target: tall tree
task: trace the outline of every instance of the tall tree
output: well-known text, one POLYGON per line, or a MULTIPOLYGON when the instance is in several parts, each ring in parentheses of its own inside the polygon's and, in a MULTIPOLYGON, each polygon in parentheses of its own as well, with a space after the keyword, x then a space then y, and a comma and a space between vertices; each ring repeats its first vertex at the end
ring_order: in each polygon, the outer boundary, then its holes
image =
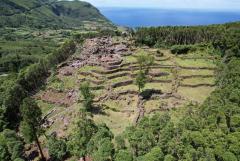
POLYGON ((67 146, 65 140, 56 138, 56 137, 51 136, 48 140, 48 144, 47 144, 49 152, 49 154, 54 161, 59 161, 63 160, 63 158, 67 155, 68 151, 67 150, 67 146))
POLYGON ((143 71, 139 71, 137 74, 137 76, 135 82, 135 84, 138 86, 139 94, 143 88, 144 88, 147 81, 147 79, 146 75, 143 71))
POLYGON ((72 155, 79 157, 82 157, 84 160, 88 153, 87 152, 87 146, 94 133, 96 133, 97 128, 93 121, 90 119, 88 119, 85 113, 83 113, 81 118, 78 121, 76 125, 76 127, 73 134, 70 136, 69 141, 67 144, 68 149, 72 155))
POLYGON ((23 142, 20 138, 15 132, 11 130, 5 129, 4 131, 0 133, 0 160, 11 160, 22 159, 23 157, 24 150, 24 146, 23 142))
POLYGON ((154 57, 150 55, 144 54, 146 53, 140 53, 142 54, 138 55, 136 59, 139 67, 139 72, 138 70, 137 76, 135 82, 135 83, 138 87, 140 93, 143 88, 144 88, 146 83, 147 83, 147 76, 149 72, 151 66, 153 65, 154 61, 154 57))
POLYGON ((22 134, 26 142, 30 143, 34 141, 35 141, 39 149, 42 160, 45 160, 40 143, 38 138, 39 136, 42 132, 41 124, 42 114, 41 110, 37 104, 33 99, 29 98, 25 98, 23 101, 23 103, 20 108, 22 118, 23 118, 20 125, 20 131, 22 134))
POLYGON ((114 152, 114 147, 112 143, 113 135, 113 134, 108 127, 104 124, 98 126, 98 130, 93 136, 88 144, 88 150, 89 154, 92 154, 94 161, 109 161, 113 160, 114 152))
POLYGON ((80 85, 80 91, 82 96, 84 100, 83 101, 84 106, 86 110, 90 110, 91 109, 94 97, 94 94, 91 92, 90 85, 88 82, 84 82, 84 83, 80 85))

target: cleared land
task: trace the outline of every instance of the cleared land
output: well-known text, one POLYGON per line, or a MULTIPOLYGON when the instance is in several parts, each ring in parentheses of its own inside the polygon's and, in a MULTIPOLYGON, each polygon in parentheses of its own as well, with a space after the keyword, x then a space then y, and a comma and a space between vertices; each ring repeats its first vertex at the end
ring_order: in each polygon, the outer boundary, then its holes
MULTIPOLYGON (((172 54, 167 50, 159 50, 164 54, 160 56, 156 49, 143 49, 137 48, 136 50, 132 50, 131 54, 121 55, 121 61, 108 62, 107 65, 87 65, 79 67, 72 67, 68 65, 63 65, 58 68, 57 72, 48 82, 45 89, 39 92, 35 97, 39 100, 39 104, 46 116, 46 118, 50 122, 47 127, 49 133, 56 132, 61 136, 66 135, 71 127, 71 123, 78 117, 76 114, 81 106, 81 97, 79 93, 79 86, 82 82, 86 81, 90 82, 95 97, 94 102, 95 108, 92 112, 95 123, 106 123, 116 135, 121 133, 128 125, 136 123, 140 114, 147 115, 157 112, 169 111, 174 114, 174 117, 180 117, 175 113, 181 113, 181 108, 190 103, 202 103, 208 97, 215 87, 215 58, 209 59, 203 59, 197 55, 191 54, 191 58, 182 56, 176 56, 172 54), (134 82, 138 66, 136 62, 136 55, 143 51, 147 54, 155 55, 155 62, 149 73, 149 79, 144 90, 157 90, 158 92, 153 94, 150 98, 143 101, 144 111, 138 109, 138 89, 134 82)), ((75 57, 81 56, 81 53, 76 53, 75 57)))

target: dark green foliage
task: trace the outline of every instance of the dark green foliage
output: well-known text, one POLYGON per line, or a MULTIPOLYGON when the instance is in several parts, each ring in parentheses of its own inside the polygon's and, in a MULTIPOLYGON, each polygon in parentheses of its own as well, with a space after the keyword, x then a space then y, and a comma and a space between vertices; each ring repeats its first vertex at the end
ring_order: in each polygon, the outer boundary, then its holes
POLYGON ((187 54, 190 50, 193 51, 194 49, 195 48, 191 45, 175 45, 171 47, 171 52, 174 54, 187 54))
POLYGON ((224 54, 226 61, 230 59, 233 55, 239 57, 240 53, 239 47, 240 45, 240 33, 239 31, 240 25, 239 21, 234 23, 225 24, 221 25, 199 26, 192 27, 186 26, 164 27, 138 28, 135 37, 137 44, 144 44, 149 46, 162 47, 170 47, 174 45, 185 45, 182 47, 180 46, 174 47, 173 53, 180 51, 186 53, 189 49, 188 45, 201 44, 209 44, 222 53, 222 57, 224 54))
POLYGON ((30 143, 36 139, 36 135, 40 133, 41 131, 41 116, 42 114, 40 109, 37 104, 34 100, 29 98, 25 98, 23 101, 23 104, 22 104, 20 109, 21 115, 23 119, 23 120, 21 123, 21 128, 20 128, 26 142, 30 143))
POLYGON ((147 83, 147 78, 145 72, 141 71, 140 70, 137 74, 136 81, 135 79, 135 83, 138 87, 140 93, 142 91, 140 90, 144 88, 146 83, 147 83))
POLYGON ((67 151, 67 147, 66 143, 63 139, 59 139, 55 137, 51 136, 48 140, 48 144, 47 145, 50 157, 54 160, 56 161, 60 161, 64 159, 64 156, 65 158, 68 152, 67 151))
POLYGON ((39 149, 42 159, 44 159, 43 153, 39 142, 38 138, 42 131, 41 123, 42 119, 42 115, 41 110, 33 99, 29 98, 25 98, 23 101, 23 103, 21 106, 21 110, 20 108, 22 118, 23 118, 21 122, 20 129, 21 134, 23 135, 24 139, 27 143, 31 143, 31 142, 35 141, 39 149))
POLYGON ((129 150, 122 150, 118 151, 115 155, 115 159, 113 160, 118 161, 133 161, 133 157, 129 150))
POLYGON ((80 85, 80 89, 81 95, 82 95, 84 100, 83 101, 84 108, 89 111, 90 110, 91 110, 92 105, 94 97, 94 96, 91 91, 90 86, 90 84, 86 82, 80 85))
POLYGON ((164 161, 164 155, 160 147, 156 147, 152 148, 150 152, 145 155, 141 158, 138 160, 147 161, 164 161))
POLYGON ((119 135, 115 137, 116 147, 116 149, 125 149, 126 148, 126 144, 124 138, 125 140, 124 136, 119 135))
POLYGON ((76 1, 59 1, 43 0, 38 1, 36 0, 18 0, 20 1, 12 0, 5 0, 0 2, 0 17, 1 21, 0 22, 0 26, 16 27, 25 26, 34 27, 39 29, 48 27, 55 28, 70 28, 77 27, 83 24, 83 21, 101 21, 106 23, 111 26, 107 19, 99 12, 99 10, 94 7, 90 4, 86 2, 76 1))
POLYGON ((71 134, 68 143, 67 142, 68 149, 73 156, 76 156, 80 158, 84 158, 84 159, 88 156, 92 157, 94 161, 110 161, 113 159, 114 153, 114 147, 112 141, 113 137, 114 137, 112 133, 109 129, 105 124, 97 126, 94 123, 91 119, 88 119, 85 112, 81 112, 81 118, 77 123, 76 128, 73 134, 71 134))
POLYGON ((79 157, 86 157, 88 153, 87 150, 87 146, 89 142, 93 136, 96 132, 97 131, 97 127, 96 126, 92 120, 87 118, 84 112, 82 115, 82 118, 79 119, 76 125, 76 129, 75 129, 73 134, 71 135, 67 144, 68 145, 68 149, 72 155, 79 157))
POLYGON ((49 70, 56 65, 61 62, 65 60, 71 55, 75 52, 76 48, 75 43, 72 41, 68 41, 62 45, 62 47, 55 51, 44 59, 43 59, 37 63, 33 64, 26 69, 21 70, 16 80, 7 82, 1 88, 1 92, 3 93, 3 97, 0 100, 1 106, 0 115, 0 119, 2 116, 3 120, 0 121, 0 130, 3 129, 3 126, 8 126, 9 128, 13 128, 17 126, 17 122, 19 122, 19 107, 23 99, 33 92, 35 90, 44 83, 44 81, 47 77, 49 74, 49 70))
POLYGON ((113 143, 112 143, 110 138, 105 138, 101 139, 98 143, 98 147, 97 150, 93 152, 93 157, 94 161, 109 161, 113 160, 114 152, 114 148, 113 143))
POLYGON ((135 38, 136 36, 137 43, 144 44, 151 46, 155 46, 153 45, 160 46, 183 45, 200 43, 207 42, 212 40, 221 38, 221 34, 218 34, 223 31, 223 28, 216 26, 209 26, 183 27, 179 27, 175 26, 177 27, 160 27, 140 28, 138 29, 135 38))
POLYGON ((90 155, 92 156, 94 161, 110 161, 113 159, 114 153, 114 147, 112 143, 113 135, 109 128, 104 124, 103 125, 99 125, 98 128, 97 132, 95 133, 89 142, 88 145, 87 150, 88 148, 88 154, 92 154, 90 155))
POLYGON ((24 146, 23 141, 19 138, 15 132, 7 129, 0 133, 0 159, 1 161, 8 160, 14 160, 23 158, 24 151, 24 146))

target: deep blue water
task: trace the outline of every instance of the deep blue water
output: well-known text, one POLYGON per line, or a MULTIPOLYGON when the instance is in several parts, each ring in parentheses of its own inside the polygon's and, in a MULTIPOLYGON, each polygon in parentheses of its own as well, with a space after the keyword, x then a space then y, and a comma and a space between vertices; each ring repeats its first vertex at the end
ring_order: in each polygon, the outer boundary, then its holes
POLYGON ((118 25, 132 27, 138 27, 145 26, 143 27, 154 26, 160 26, 191 25, 189 26, 198 25, 219 24, 223 23, 236 21, 240 21, 240 11, 215 11, 193 10, 176 10, 156 9, 152 9, 132 8, 100 8, 100 11, 109 19, 114 23, 118 25))

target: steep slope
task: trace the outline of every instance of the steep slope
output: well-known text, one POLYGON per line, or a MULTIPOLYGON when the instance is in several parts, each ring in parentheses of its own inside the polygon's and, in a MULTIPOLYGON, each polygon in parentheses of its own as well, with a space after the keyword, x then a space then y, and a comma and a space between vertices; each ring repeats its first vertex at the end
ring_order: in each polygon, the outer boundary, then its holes
POLYGON ((68 28, 77 27, 83 24, 83 21, 92 21, 96 22, 105 23, 108 25, 111 25, 109 21, 100 13, 98 9, 94 7, 90 4, 86 2, 78 1, 62 1, 40 0, 2 0, 0 3, 0 27, 16 27, 27 26, 39 28, 49 27, 60 28, 68 28))

